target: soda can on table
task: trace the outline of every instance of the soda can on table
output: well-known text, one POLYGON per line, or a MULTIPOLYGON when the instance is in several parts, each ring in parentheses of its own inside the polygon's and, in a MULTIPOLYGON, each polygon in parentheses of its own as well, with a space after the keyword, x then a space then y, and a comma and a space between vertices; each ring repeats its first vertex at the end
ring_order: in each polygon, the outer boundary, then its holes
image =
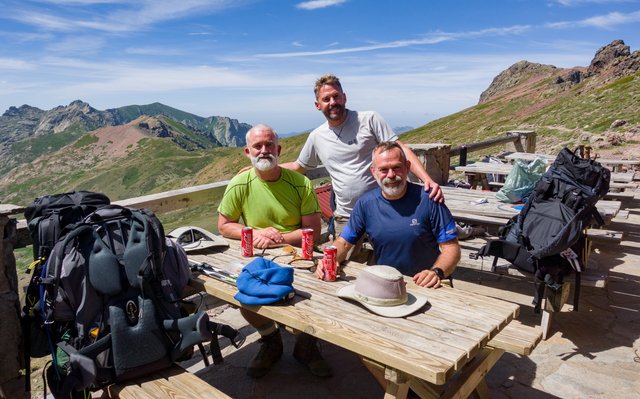
POLYGON ((303 228, 302 231, 302 258, 307 259, 313 259, 314 235, 314 230, 311 228, 303 228))
POLYGON ((324 248, 324 255, 322 260, 324 269, 324 273, 323 280, 328 281, 335 281, 337 277, 337 248, 334 246, 328 246, 324 248))
POLYGON ((249 257, 253 256, 253 227, 243 227, 241 233, 242 256, 249 257))

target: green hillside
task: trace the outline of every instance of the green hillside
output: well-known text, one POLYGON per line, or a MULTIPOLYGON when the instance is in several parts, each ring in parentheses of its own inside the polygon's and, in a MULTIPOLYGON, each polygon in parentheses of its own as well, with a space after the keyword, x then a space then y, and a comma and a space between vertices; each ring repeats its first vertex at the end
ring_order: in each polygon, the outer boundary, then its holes
MULTIPOLYGON (((565 146, 574 148, 579 144, 597 144, 597 140, 606 133, 623 133, 632 127, 640 125, 640 74, 623 77, 604 86, 590 87, 583 85, 576 85, 567 90, 561 91, 553 87, 552 78, 541 81, 535 89, 519 97, 502 96, 429 123, 402 135, 402 140, 411 143, 441 142, 456 145, 480 141, 498 136, 507 130, 527 129, 537 131, 538 150, 554 152, 565 146), (625 120, 625 124, 617 128, 610 127, 615 120, 625 120)), ((625 144, 638 144, 636 140, 630 139, 625 144)), ((598 149, 607 150, 606 146, 602 145, 598 149)))

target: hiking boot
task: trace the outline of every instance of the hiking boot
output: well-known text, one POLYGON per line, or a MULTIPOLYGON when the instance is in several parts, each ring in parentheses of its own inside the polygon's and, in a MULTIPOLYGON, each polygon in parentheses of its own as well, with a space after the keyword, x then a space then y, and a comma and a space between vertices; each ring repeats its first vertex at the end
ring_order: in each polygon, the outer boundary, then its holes
POLYGON ((281 357, 283 350, 282 338, 279 330, 276 330, 275 332, 265 337, 260 338, 259 341, 261 345, 259 352, 252 360, 247 369, 247 375, 251 377, 258 378, 267 374, 271 368, 281 357))
POLYGON ((321 355, 320 351, 317 344, 317 339, 307 334, 302 333, 296 336, 296 342, 293 353, 294 358, 299 362, 307 367, 312 374, 319 377, 332 377, 332 370, 321 355))

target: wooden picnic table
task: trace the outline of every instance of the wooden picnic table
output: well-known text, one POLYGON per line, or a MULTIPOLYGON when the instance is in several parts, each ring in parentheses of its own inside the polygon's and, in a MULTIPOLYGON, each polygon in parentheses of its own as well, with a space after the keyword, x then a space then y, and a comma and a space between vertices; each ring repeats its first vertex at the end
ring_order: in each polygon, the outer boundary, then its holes
MULTIPOLYGON (((616 171, 620 171, 623 166, 627 166, 627 167, 640 165, 640 160, 636 159, 625 159, 603 158, 595 158, 595 161, 610 168, 612 172, 616 171)), ((508 160, 514 160, 519 159, 527 161, 531 161, 537 158, 542 158, 549 161, 551 163, 556 157, 555 155, 551 155, 538 153, 514 152, 503 157, 508 160)))
MULTIPOLYGON (((519 305, 449 287, 430 289, 418 287, 407 277, 408 291, 419 292, 428 298, 428 304, 419 312, 404 318, 385 318, 372 313, 355 303, 336 297, 337 289, 353 282, 365 265, 349 262, 336 282, 321 281, 307 268, 295 268, 294 286, 297 295, 288 303, 269 306, 244 306, 235 300, 236 286, 204 275, 199 275, 191 282, 193 286, 235 306, 240 306, 269 318, 295 331, 304 332, 353 352, 364 358, 369 364, 384 370, 388 385, 385 398, 405 398, 409 387, 423 397, 467 397, 474 391, 481 397, 486 397, 487 388, 483 378, 505 351, 502 347, 487 344, 510 323, 519 314, 519 305)), ((204 255, 190 255, 191 260, 229 270, 230 265, 246 264, 254 258, 241 257, 237 241, 230 241, 230 247, 221 252, 204 255)), ((284 253, 283 248, 253 252, 269 259, 284 253)), ((276 262, 286 265, 287 257, 277 257, 276 262)), ((312 267, 313 261, 298 261, 306 264, 300 266, 312 267)))
MULTIPOLYGON (((455 171, 464 172, 469 179, 473 186, 481 185, 483 189, 488 189, 488 185, 486 179, 486 174, 500 175, 505 176, 509 174, 513 168, 513 165, 509 163, 501 163, 503 164, 484 162, 476 162, 461 166, 456 166, 455 171)), ((611 172, 611 182, 614 182, 627 184, 632 182, 634 178, 634 172, 611 172)))

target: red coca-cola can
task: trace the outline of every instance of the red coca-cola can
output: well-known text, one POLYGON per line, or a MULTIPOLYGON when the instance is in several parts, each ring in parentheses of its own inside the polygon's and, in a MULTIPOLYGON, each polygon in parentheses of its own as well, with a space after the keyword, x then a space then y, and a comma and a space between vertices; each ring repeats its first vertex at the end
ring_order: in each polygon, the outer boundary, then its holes
POLYGON ((314 235, 314 230, 311 228, 302 228, 302 258, 307 259, 313 259, 314 235))
POLYGON ((328 281, 335 281, 337 277, 337 248, 334 246, 328 246, 324 248, 323 255, 323 263, 324 271, 323 280, 328 281))
POLYGON ((241 233, 242 256, 249 257, 253 256, 253 227, 243 227, 241 233))

